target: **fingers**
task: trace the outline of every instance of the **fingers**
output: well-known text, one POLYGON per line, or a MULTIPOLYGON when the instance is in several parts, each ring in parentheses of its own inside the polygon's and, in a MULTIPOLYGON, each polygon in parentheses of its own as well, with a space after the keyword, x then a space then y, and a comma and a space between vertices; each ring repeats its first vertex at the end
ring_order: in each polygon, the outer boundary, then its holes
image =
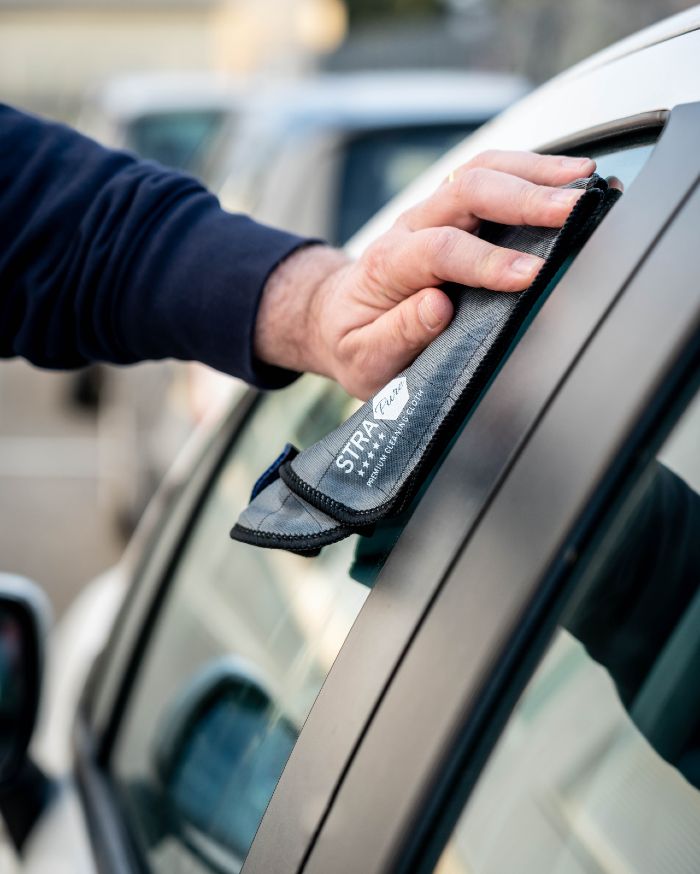
POLYGON ((362 329, 362 342, 366 348, 378 350, 379 354, 366 370, 367 383, 358 389, 360 395, 366 398, 406 367, 434 340, 449 323, 453 315, 453 306, 448 296, 438 288, 426 288, 404 300, 362 329))
POLYGON ((593 174, 596 164, 592 159, 557 155, 543 155, 531 152, 490 150, 480 154, 455 171, 455 178, 470 168, 479 168, 492 169, 511 174, 539 185, 560 186, 582 177, 593 174))
POLYGON ((519 177, 497 170, 481 168, 471 168, 461 173, 455 180, 440 187, 433 195, 404 214, 403 221, 410 230, 450 225, 466 230, 473 230, 482 219, 508 224, 550 227, 560 227, 584 191, 535 184, 519 177))
POLYGON ((530 285, 545 262, 539 257, 494 245, 471 233, 483 219, 510 225, 561 227, 583 191, 562 190, 561 186, 592 173, 596 163, 590 159, 540 155, 526 152, 489 152, 479 155, 459 169, 431 197, 404 213, 390 230, 374 242, 345 277, 352 284, 351 307, 333 308, 340 321, 332 347, 338 364, 319 372, 333 372, 354 395, 366 398, 404 368, 445 328, 453 316, 453 306, 448 296, 436 286, 445 282, 506 292, 519 292, 530 285))
POLYGON ((521 291, 530 284, 543 264, 543 259, 489 243, 473 235, 455 228, 447 226, 427 229, 404 235, 388 256, 387 275, 400 279, 408 287, 415 289, 430 287, 448 282, 500 291, 521 291))

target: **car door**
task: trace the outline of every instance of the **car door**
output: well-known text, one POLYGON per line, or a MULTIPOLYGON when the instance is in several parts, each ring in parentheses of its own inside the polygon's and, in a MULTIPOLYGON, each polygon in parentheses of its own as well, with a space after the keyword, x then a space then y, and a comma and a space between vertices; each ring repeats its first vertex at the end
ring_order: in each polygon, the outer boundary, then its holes
MULTIPOLYGON (((506 870, 549 872, 692 872, 700 868, 696 682, 697 654, 700 515, 698 496, 700 301, 694 264, 695 235, 700 214, 700 165, 694 145, 700 132, 700 105, 677 106, 624 197, 582 251, 510 357, 435 480, 451 515, 468 513, 467 494, 478 474, 464 457, 461 480, 451 462, 468 445, 480 462, 497 427, 518 416, 536 370, 527 354, 536 337, 540 353, 561 348, 550 334, 580 320, 583 309, 610 293, 594 330, 559 374, 560 379, 451 562, 444 579, 359 744, 302 868, 303 872, 423 872, 485 874, 506 870), (631 268, 627 258, 632 248, 644 251, 631 268), (645 222, 662 219, 654 234, 645 222)), ((651 146, 637 126, 610 118, 605 129, 612 139, 586 142, 586 132, 571 135, 576 151, 597 152, 600 167, 625 179, 637 149, 651 146)))
MULTIPOLYGON (((344 816, 342 804, 387 705, 470 534, 490 504, 569 370, 691 187, 686 136, 671 134, 670 122, 660 145, 652 148, 666 115, 648 112, 637 126, 622 121, 603 132, 607 138, 635 131, 634 141, 621 143, 633 173, 644 163, 641 174, 535 317, 423 495, 393 529, 337 547, 310 562, 227 543, 224 533, 256 477, 290 435, 304 446, 328 430, 349 411, 341 396, 305 396, 306 384, 245 411, 217 436, 207 461, 198 470, 151 557, 93 681, 76 732, 78 773, 103 870, 218 870, 295 871, 316 864, 317 854, 329 848, 333 862, 315 870, 340 871, 334 844, 340 832, 371 851, 372 824, 344 816), (218 742, 200 744, 199 726, 213 726, 218 742), (306 623, 320 605, 323 620, 309 638, 306 623), (616 242, 616 258, 600 260, 612 237, 616 242), (581 278, 599 271, 581 296, 581 278), (192 624, 204 615, 210 628, 204 633, 192 624), (288 648, 272 652, 283 629, 288 648), (208 780, 185 781, 185 775, 208 774, 208 780), (264 625, 267 607, 279 621, 264 625), (235 744, 220 743, 222 736, 240 738, 235 744)), ((356 784, 369 794, 364 810, 376 810, 383 780, 356 784)), ((427 680, 437 691, 439 672, 427 680)), ((394 822, 404 825, 398 805, 394 822)), ((409 758, 406 777, 415 775, 409 758)))

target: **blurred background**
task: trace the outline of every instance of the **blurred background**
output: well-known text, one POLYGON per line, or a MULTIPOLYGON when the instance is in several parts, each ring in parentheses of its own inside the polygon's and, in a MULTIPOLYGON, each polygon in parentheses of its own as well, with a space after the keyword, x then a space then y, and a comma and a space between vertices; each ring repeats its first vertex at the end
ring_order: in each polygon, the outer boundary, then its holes
MULTIPOLYGON (((381 206, 445 150, 531 88, 580 59, 630 33, 695 4, 686 0, 399 0, 0 0, 0 100, 71 123, 98 139, 199 176, 218 193, 226 208, 252 212, 261 219, 342 244, 381 206)), ((0 568, 32 577, 47 590, 59 615, 85 582, 115 561, 164 472, 197 423, 219 413, 236 389, 234 382, 192 364, 150 363, 131 368, 95 367, 73 374, 41 372, 20 361, 0 363, 0 568)))

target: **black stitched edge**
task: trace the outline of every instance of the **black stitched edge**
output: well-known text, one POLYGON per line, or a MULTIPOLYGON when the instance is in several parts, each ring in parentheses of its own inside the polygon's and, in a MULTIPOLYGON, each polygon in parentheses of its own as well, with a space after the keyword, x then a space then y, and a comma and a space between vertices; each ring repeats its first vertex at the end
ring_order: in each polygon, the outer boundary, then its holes
POLYGON ((584 243, 622 193, 617 190, 601 187, 605 180, 596 179, 594 184, 586 190, 575 206, 561 230, 549 257, 528 289, 523 291, 504 326, 478 366, 461 395, 445 417, 428 443, 425 451, 394 497, 375 508, 367 510, 356 510, 331 498, 300 478, 288 462, 278 471, 283 482, 297 495, 340 522, 356 527, 377 521, 393 513, 399 512, 407 506, 422 481, 421 476, 426 467, 435 462, 455 432, 452 424, 456 418, 462 420, 487 383, 492 371, 490 366, 493 359, 506 351, 535 303, 576 245, 584 243))
POLYGON ((264 548, 275 549, 281 549, 305 556, 312 557, 320 552, 322 547, 338 542, 353 534, 355 529, 340 527, 324 532, 308 535, 277 534, 272 532, 259 532, 236 523, 230 532, 230 537, 236 541, 264 548))

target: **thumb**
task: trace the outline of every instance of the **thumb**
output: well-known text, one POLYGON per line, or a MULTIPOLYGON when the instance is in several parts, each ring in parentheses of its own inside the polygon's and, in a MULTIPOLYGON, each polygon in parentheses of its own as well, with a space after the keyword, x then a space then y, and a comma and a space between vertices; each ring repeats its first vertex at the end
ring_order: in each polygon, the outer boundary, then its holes
POLYGON ((381 361, 376 376, 379 387, 411 363, 442 331, 449 323, 453 315, 454 307, 448 296, 442 290, 435 288, 427 288, 407 298, 383 314, 368 327, 366 339, 369 344, 380 353, 379 357, 381 361))

